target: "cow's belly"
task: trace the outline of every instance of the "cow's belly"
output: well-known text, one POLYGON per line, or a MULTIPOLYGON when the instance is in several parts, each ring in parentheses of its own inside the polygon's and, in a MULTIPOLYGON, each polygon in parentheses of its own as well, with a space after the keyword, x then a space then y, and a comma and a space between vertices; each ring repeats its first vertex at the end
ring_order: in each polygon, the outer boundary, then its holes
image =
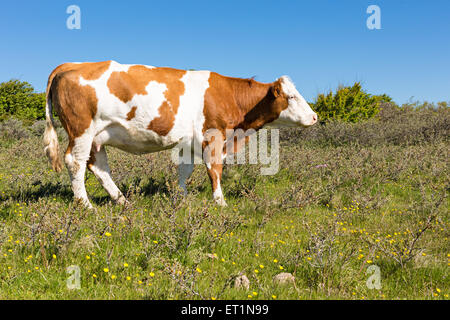
POLYGON ((131 127, 125 127, 119 124, 112 124, 104 129, 95 136, 93 143, 98 148, 103 145, 109 145, 131 153, 138 154, 150 153, 159 151, 169 149, 177 145, 179 141, 174 139, 171 137, 163 137, 152 131, 148 130, 131 127))

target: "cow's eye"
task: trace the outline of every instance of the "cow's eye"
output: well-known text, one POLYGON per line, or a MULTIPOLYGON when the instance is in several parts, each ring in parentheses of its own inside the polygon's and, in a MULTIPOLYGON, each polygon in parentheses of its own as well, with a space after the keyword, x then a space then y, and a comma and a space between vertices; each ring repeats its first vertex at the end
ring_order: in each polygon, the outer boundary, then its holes
POLYGON ((294 99, 296 97, 292 95, 291 95, 287 97, 289 98, 287 99, 294 99))

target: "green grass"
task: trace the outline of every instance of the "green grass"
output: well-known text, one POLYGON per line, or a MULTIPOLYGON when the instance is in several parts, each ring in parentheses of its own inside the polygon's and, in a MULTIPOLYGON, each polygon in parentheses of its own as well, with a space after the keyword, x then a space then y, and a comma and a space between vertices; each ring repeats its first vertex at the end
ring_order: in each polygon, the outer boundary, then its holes
POLYGON ((288 141, 281 147, 280 172, 273 176, 260 176, 258 165, 228 166, 224 173, 223 188, 229 207, 219 208, 211 200, 211 191, 204 166, 197 166, 189 184, 189 195, 183 198, 176 184, 176 169, 166 152, 138 157, 110 148, 108 152, 114 180, 127 195, 130 205, 124 207, 113 204, 92 174, 87 173, 86 186, 96 210, 86 210, 73 203, 67 171, 58 174, 50 170, 42 151, 41 137, 31 136, 18 141, 2 138, 0 146, 0 299, 319 299, 449 299, 449 203, 448 138, 407 144, 377 143, 373 145, 353 143, 338 145, 308 141, 303 143, 288 141), (79 266, 81 273, 81 290, 69 290, 65 284, 69 276, 65 269, 72 265, 79 266), (381 273, 381 290, 366 287, 368 265, 378 265, 381 273), (295 283, 279 286, 272 279, 282 271, 294 274, 295 283), (234 278, 245 274, 251 282, 249 290, 234 288, 234 278), (316 168, 320 163, 328 166, 316 168))

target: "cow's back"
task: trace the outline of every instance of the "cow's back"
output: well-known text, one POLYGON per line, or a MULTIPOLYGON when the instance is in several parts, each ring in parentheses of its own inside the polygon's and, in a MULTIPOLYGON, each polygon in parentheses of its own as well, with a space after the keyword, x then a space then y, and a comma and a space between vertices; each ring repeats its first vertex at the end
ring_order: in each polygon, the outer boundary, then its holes
POLYGON ((204 105, 204 94, 209 85, 209 71, 188 71, 162 67, 155 67, 140 65, 125 65, 112 61, 92 63, 68 63, 58 66, 50 75, 48 85, 48 91, 51 95, 53 103, 70 138, 74 139, 82 135, 89 128, 96 134, 104 134, 97 139, 100 143, 116 145, 126 150, 125 141, 137 141, 141 150, 147 140, 151 144, 161 144, 162 147, 166 147, 186 137, 191 137, 196 134, 200 136, 204 121, 203 109, 204 105))

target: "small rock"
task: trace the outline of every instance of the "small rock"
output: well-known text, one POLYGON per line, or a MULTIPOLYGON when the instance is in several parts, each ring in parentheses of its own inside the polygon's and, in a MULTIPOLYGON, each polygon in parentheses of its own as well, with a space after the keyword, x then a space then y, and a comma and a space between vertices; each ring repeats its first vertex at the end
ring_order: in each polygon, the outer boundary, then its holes
POLYGON ((250 286, 250 282, 248 278, 244 275, 239 275, 235 280, 235 285, 234 283, 235 288, 241 289, 245 289, 248 290, 250 286))
POLYGON ((281 273, 275 276, 273 281, 278 284, 282 285, 290 283, 294 283, 295 278, 294 277, 291 273, 281 273))

